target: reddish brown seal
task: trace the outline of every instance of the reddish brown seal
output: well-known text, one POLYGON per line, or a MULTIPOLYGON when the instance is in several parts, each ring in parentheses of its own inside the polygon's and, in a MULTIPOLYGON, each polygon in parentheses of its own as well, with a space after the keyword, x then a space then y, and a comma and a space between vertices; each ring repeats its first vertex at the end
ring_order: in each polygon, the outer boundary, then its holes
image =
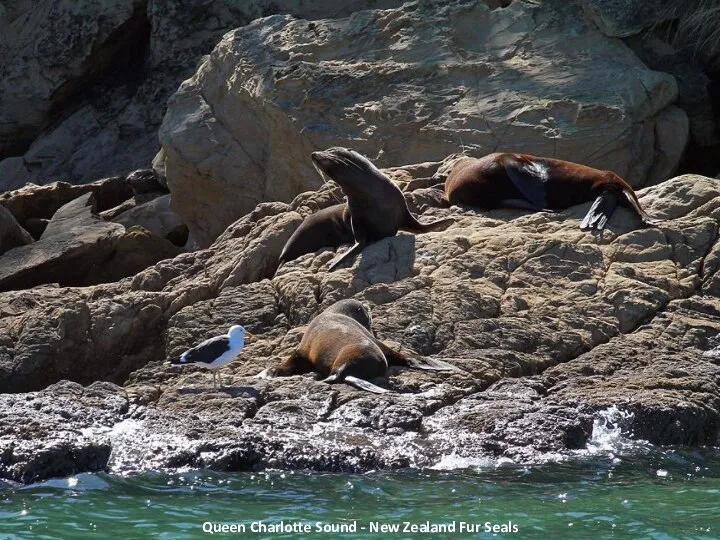
POLYGON ((313 152, 311 158, 318 169, 340 185, 347 198, 347 205, 337 205, 307 217, 285 245, 279 262, 286 262, 306 253, 313 252, 323 247, 336 247, 349 241, 354 243, 349 250, 337 256, 330 262, 329 269, 333 269, 347 258, 360 252, 368 244, 396 234, 400 230, 416 233, 435 231, 455 221, 451 218, 438 220, 425 224, 418 221, 410 212, 403 194, 398 187, 366 158, 357 152, 346 148, 334 147, 324 151, 313 152))
POLYGON ((539 210, 560 210, 595 199, 594 203, 581 224, 581 228, 603 229, 618 204, 618 197, 622 194, 644 223, 655 226, 660 222, 650 217, 642 207, 632 187, 614 172, 600 170, 567 161, 523 154, 503 153, 494 153, 479 159, 468 158, 458 161, 452 169, 445 183, 445 194, 451 204, 476 206, 489 209, 507 206, 539 210))
POLYGON ((397 352, 376 338, 371 331, 371 316, 367 307, 359 301, 353 299, 339 300, 313 319, 306 329, 298 349, 279 366, 266 369, 255 377, 262 378, 300 374, 314 371, 325 377, 324 382, 344 382, 364 390, 376 393, 388 392, 367 380, 386 376, 390 365, 403 366, 432 371, 459 371, 457 367, 441 361, 428 358, 414 358, 397 352))

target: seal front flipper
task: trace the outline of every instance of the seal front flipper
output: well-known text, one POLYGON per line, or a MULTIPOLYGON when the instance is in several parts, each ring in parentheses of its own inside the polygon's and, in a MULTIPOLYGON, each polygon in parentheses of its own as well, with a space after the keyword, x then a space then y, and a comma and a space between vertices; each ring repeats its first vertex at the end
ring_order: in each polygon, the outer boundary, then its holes
POLYGON ((390 392, 388 390, 375 385, 363 379, 350 375, 342 377, 342 376, 336 373, 331 375, 320 382, 333 383, 343 382, 359 389, 378 394, 386 393, 390 392))
POLYGON ((357 241, 350 249, 343 253, 338 255, 332 259, 328 267, 329 272, 333 270, 341 263, 346 259, 362 251, 362 249, 366 246, 365 242, 361 243, 357 241))
POLYGON ((580 226, 581 230, 589 229, 602 230, 605 226, 613 214, 618 204, 618 196, 616 192, 611 190, 605 190, 597 197, 584 218, 580 226))
POLYGON ((534 206, 536 210, 541 210, 547 207, 545 183, 548 180, 549 174, 547 166, 542 163, 528 159, 522 162, 508 156, 503 163, 506 173, 514 185, 529 202, 534 206))

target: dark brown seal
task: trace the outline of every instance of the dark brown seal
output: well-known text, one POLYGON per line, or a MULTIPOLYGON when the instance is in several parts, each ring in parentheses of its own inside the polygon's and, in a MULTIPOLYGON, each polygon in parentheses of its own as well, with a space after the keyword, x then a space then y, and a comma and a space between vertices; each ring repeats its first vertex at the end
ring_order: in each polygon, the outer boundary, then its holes
POLYGON ((313 319, 306 329, 298 349, 279 366, 266 369, 255 377, 262 378, 300 374, 314 371, 324 377, 324 382, 345 382, 361 389, 376 393, 383 393, 388 391, 373 384, 367 380, 386 376, 390 365, 404 366, 431 371, 455 371, 459 369, 444 362, 427 358, 416 358, 402 354, 394 350, 376 338, 371 331, 371 316, 367 307, 357 300, 347 299, 338 301, 313 319))
POLYGON ((306 253, 312 253, 324 247, 334 248, 354 241, 350 217, 350 212, 347 205, 343 203, 326 208, 307 216, 301 224, 287 241, 279 258, 280 264, 293 260, 306 253))
MULTIPOLYGON (((451 219, 441 219, 425 224, 418 221, 410 212, 402 192, 365 157, 350 149, 339 147, 334 147, 324 151, 313 152, 311 158, 318 169, 340 185, 348 201, 350 228, 354 243, 348 251, 335 257, 329 265, 330 271, 347 258, 358 253, 368 244, 396 234, 400 230, 416 233, 433 231, 455 221, 451 219)), ((296 242, 291 242, 295 235, 289 240, 284 250, 298 253, 304 249, 310 252, 326 245, 310 239, 310 235, 301 230, 307 225, 315 227, 321 220, 308 222, 309 218, 299 226, 296 242), (298 248, 293 243, 299 243, 298 248)), ((330 216, 324 216, 325 220, 339 223, 339 208, 330 216)), ((343 212, 343 222, 347 223, 346 216, 343 212)))
POLYGON ((567 161, 523 154, 503 153, 494 153, 480 159, 468 158, 458 161, 452 169, 445 183, 446 196, 451 204, 476 206, 489 209, 507 206, 537 210, 560 210, 595 199, 594 203, 581 224, 581 228, 602 229, 612 215, 618 203, 618 196, 623 195, 645 224, 656 225, 660 222, 650 217, 641 206, 631 186, 614 172, 600 170, 567 161))

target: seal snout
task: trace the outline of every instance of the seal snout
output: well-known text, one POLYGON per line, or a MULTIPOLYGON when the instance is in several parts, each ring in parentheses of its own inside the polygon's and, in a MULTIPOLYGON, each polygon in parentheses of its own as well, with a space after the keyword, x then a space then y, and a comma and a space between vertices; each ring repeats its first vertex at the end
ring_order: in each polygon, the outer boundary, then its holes
POLYGON ((322 169, 325 170, 329 167, 332 162, 332 158, 330 154, 326 151, 316 151, 311 153, 311 158, 314 163, 322 169))

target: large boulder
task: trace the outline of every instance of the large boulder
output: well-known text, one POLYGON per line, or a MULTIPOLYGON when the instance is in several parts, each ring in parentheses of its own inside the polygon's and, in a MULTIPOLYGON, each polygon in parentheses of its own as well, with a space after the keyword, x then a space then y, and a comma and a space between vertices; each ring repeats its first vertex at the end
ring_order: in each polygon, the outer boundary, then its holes
POLYGON ((125 226, 105 221, 95 213, 93 193, 87 193, 60 208, 50 221, 39 240, 32 244, 13 249, 0 257, 0 290, 22 289, 49 283, 59 283, 65 286, 80 285, 85 282, 86 274, 97 265, 109 259, 125 231, 125 226))
POLYGON ((3 31, 0 41, 0 55, 3 59, 0 69, 0 158, 21 154, 52 118, 78 99, 78 95, 95 79, 116 66, 134 36, 132 31, 133 17, 144 4, 138 0, 120 0, 79 2, 70 0, 50 0, 16 5, 14 10, 7 11, 0 25, 3 31))
POLYGON ((671 105, 678 95, 674 77, 647 69, 625 44, 602 34, 575 3, 545 2, 539 3, 515 2, 493 9, 483 2, 450 4, 418 2, 397 9, 360 11, 344 19, 309 21, 274 15, 228 33, 197 71, 172 97, 160 131, 172 204, 189 226, 191 241, 206 247, 231 223, 263 200, 289 200, 302 191, 317 187, 321 182, 308 157, 311 151, 335 145, 350 145, 385 166, 441 159, 464 146, 486 154, 497 149, 553 156, 615 171, 637 186, 649 180, 666 179, 677 165, 687 140, 687 118, 671 105))
POLYGON ((0 17, 0 52, 4 61, 0 70, 0 191, 17 188, 27 182, 44 183, 61 177, 75 183, 84 182, 148 165, 158 150, 157 130, 165 112, 167 99, 182 81, 193 73, 201 56, 209 52, 225 32, 248 23, 255 18, 280 12, 304 17, 345 16, 359 9, 399 6, 402 0, 354 0, 337 5, 335 1, 261 0, 230 2, 215 0, 200 3, 187 0, 158 0, 66 1, 42 0, 35 2, 17 2, 0 17))
MULTIPOLYGON (((396 172, 413 209, 425 208, 421 220, 451 215, 457 222, 446 230, 414 236, 402 233, 370 245, 346 267, 328 273, 327 264, 337 250, 323 249, 276 268, 282 246, 307 213, 332 204, 336 190, 302 194, 291 203, 264 203, 229 227, 211 247, 159 263, 122 282, 83 288, 46 287, 0 294, 0 392, 36 391, 64 377, 86 384, 99 379, 124 384, 131 409, 82 426, 82 444, 110 445, 123 462, 110 468, 211 467, 220 469, 299 468, 364 471, 371 469, 438 465, 448 454, 462 460, 511 459, 519 464, 570 454, 586 445, 595 421, 619 409, 624 432, 660 444, 718 444, 720 429, 720 369, 715 339, 720 331, 720 184, 711 179, 685 175, 638 192, 650 215, 666 220, 658 228, 643 228, 634 213, 620 207, 602 235, 578 230, 589 203, 554 214, 509 210, 476 211, 442 207, 427 187, 412 190, 437 164, 396 172), (340 298, 355 298, 369 305, 378 337, 463 369, 449 374, 395 369, 384 384, 391 392, 378 397, 341 384, 326 385, 311 375, 264 380, 251 377, 290 354, 302 336, 303 325, 340 298), (221 373, 225 386, 213 393, 210 374, 198 367, 172 368, 166 361, 199 341, 224 332, 238 322, 260 337, 221 373), (114 424, 128 436, 118 441, 106 428, 114 424)), ((33 417, 39 425, 55 426, 57 413, 42 409, 33 417)), ((25 457, 0 474, 23 479, 25 457)), ((54 439, 47 430, 36 437, 50 445, 54 439)), ((0 433, 8 430, 0 417, 0 433)))
POLYGON ((179 237, 187 236, 187 228, 180 217, 170 206, 170 195, 163 195, 154 199, 134 207, 120 214, 112 220, 121 224, 128 228, 135 226, 140 226, 158 236, 162 238, 167 238, 171 239, 179 237))

